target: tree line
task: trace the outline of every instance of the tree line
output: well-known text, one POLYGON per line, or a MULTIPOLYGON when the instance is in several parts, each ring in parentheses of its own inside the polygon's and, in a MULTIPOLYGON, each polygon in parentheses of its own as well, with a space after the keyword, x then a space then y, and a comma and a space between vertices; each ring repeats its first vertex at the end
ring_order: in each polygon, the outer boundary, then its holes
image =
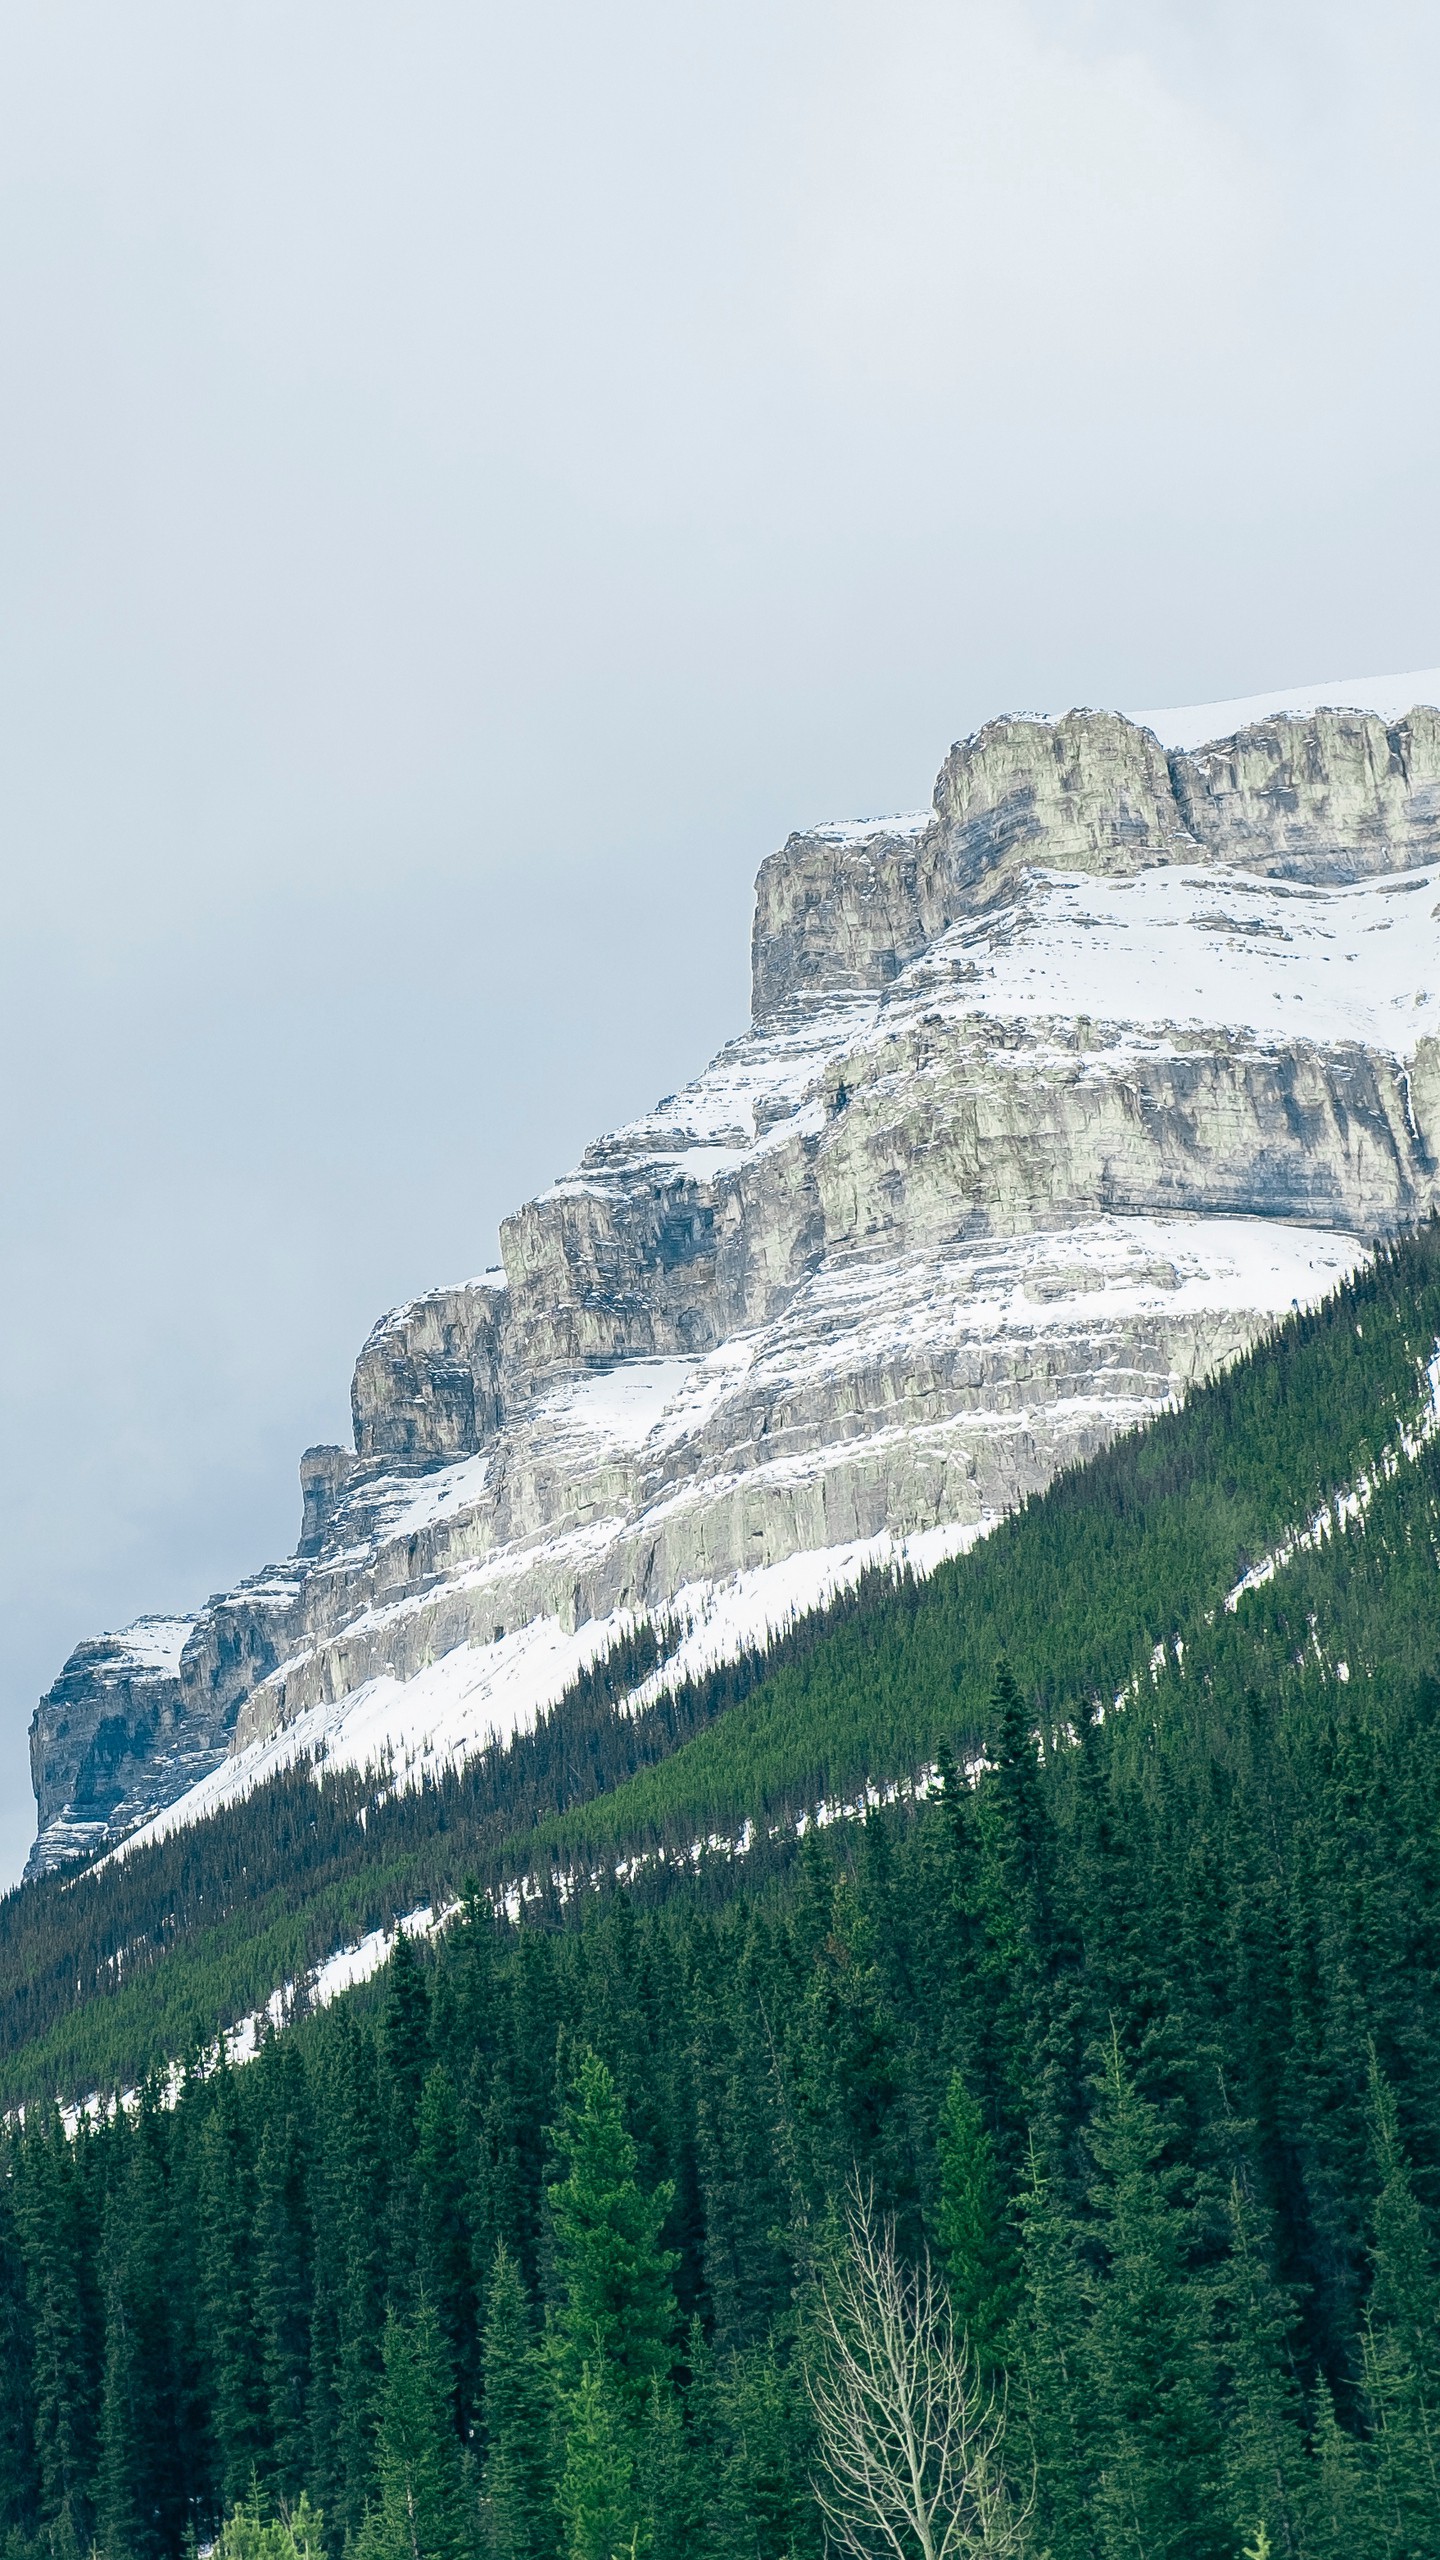
MULTIPOLYGON (((0 2472, 8 2560, 165 2560, 222 2532, 229 2560, 290 2560, 291 2548, 410 2560, 812 2560, 836 2528, 836 2338, 852 2338, 857 2209, 912 2304, 936 2286, 979 2395, 971 2422, 997 2485, 966 2546, 1069 2560, 1236 2560, 1248 2548, 1310 2560, 1420 2560, 1440 2546, 1440 2020, 1440 1686, 1427 1676, 1313 1681, 1289 1697, 1159 1687, 1061 1738, 1003 1668, 991 1691, 979 1778, 947 1765, 935 1799, 841 1833, 808 1833, 790 1876, 715 1910, 677 1891, 655 1909, 594 1895, 565 1927, 504 1925, 478 1893, 429 1959, 401 1937, 379 1988, 274 2038, 250 2066, 196 2070, 72 2131, 41 2109, 7 2135, 0 2193, 0 2309, 8 2372, 0 2472)), ((902 2517, 896 2552, 926 2548, 902 2517)))

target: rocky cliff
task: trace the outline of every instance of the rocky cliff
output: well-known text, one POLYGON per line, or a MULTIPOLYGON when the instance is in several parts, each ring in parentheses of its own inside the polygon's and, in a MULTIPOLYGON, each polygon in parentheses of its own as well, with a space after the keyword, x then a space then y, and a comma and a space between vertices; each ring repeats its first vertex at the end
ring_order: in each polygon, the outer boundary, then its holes
POLYGON ((926 813, 797 834, 761 868, 754 921, 754 1023, 693 1084, 590 1149, 574 1172, 505 1223, 500 1272, 425 1295, 378 1324, 354 1372, 354 1449, 306 1452, 298 1554, 168 1631, 164 1667, 142 1628, 79 1649, 37 1711, 31 1745, 41 1826, 33 1865, 202 1811, 302 1750, 416 1775, 530 1719, 637 1613, 670 1619, 676 1671, 729 1650, 879 1555, 926 1563, 970 1540, 1027 1491, 1242 1348, 1275 1313, 1323 1292, 1371 1240, 1435 1202, 1440 1125, 1440 712, 1420 706, 1397 718, 1335 709, 1268 718, 1190 752, 1111 712, 995 721, 948 755, 926 813))

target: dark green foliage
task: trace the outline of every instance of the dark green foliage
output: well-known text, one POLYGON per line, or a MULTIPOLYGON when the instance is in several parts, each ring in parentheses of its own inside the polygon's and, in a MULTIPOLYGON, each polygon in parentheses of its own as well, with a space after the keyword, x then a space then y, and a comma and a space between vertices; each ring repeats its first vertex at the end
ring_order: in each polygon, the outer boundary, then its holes
MULTIPOLYGON (((547 2197, 554 2303, 550 2327, 551 2361, 561 2393, 579 2389, 585 2367, 611 2376, 610 2396, 629 2423, 636 2423, 655 2382, 667 2377, 673 2360, 677 2312, 672 2283, 677 2257, 660 2245, 660 2231, 674 2194, 668 2186, 647 2194, 637 2181, 637 2147, 624 2122, 613 2079, 605 2064, 588 2051, 580 2059, 575 2088, 556 2133, 556 2149, 565 2174, 550 2183, 547 2197)), ((597 2400, 594 2423, 602 2433, 606 2421, 597 2400)))
POLYGON ((14 2560, 171 2560, 230 2513, 235 2536, 278 2533, 302 2491, 374 2559, 819 2560, 813 2441, 799 2358, 812 2276, 848 2180, 867 2182, 907 2252, 933 2251, 984 2366, 1007 2388, 1017 2485, 1050 2560, 1229 2560, 1264 2537, 1275 2560, 1416 2560, 1440 2547, 1440 1617, 1440 1449, 1411 1433, 1440 1320, 1440 1246, 1427 1233, 1161 1423, 1072 1475, 929 1585, 879 1583, 648 1725, 618 1714, 619 1665, 464 1784, 386 1803, 362 1833, 355 1796, 303 1773, 216 1825, 0 1906, 0 2047, 15 2093, 136 2079, 168 2038, 182 2056, 332 1942, 479 1877, 437 1949, 400 1944, 380 1984, 289 2030, 243 2070, 194 2065, 172 2106, 155 2088, 71 2135, 40 2106, 0 2136, 0 2499, 14 2560), (630 1893, 541 1894, 517 1930, 485 1898, 518 1868, 608 1862, 638 1859, 630 1893), (794 1835, 799 1813, 874 1782, 896 1792, 891 1811, 794 1835), (1363 1515, 1294 1540, 1334 1491, 1365 1478, 1363 1515), (751 1822, 750 1854, 694 1860, 691 1842, 751 1822), (1274 1574, 1235 1587, 1274 1548, 1274 1574))
POLYGON ((979 2108, 959 2070, 951 2075, 937 2130, 939 2196, 935 2232, 944 2260, 953 2310, 984 2370, 991 2373, 1000 2365, 1016 2303, 1016 2262, 1014 2242, 990 2140, 979 2108))
POLYGON ((357 2560, 473 2560, 476 2541, 473 2502, 468 2493, 452 2412, 452 2383, 438 2326, 423 2301, 411 2321, 387 2317, 383 2345, 383 2381, 380 2393, 375 2493, 357 2540, 357 2560))
POLYGON ((1093 2166, 1088 2189, 1086 2329, 1082 2362, 1094 2472, 1093 2510, 1104 2560, 1125 2560, 1138 2547, 1158 2560, 1227 2560, 1233 2542, 1222 2499, 1215 2361, 1206 2288, 1196 2280, 1197 2228, 1183 2172, 1167 2163, 1167 2132, 1155 2108, 1139 2093, 1113 2035, 1105 2051, 1087 2143, 1093 2166))
POLYGON ((553 2560, 555 2523, 549 2460, 550 2408, 548 2384, 524 2287, 514 2261, 501 2244, 491 2272, 483 2354, 485 2451, 483 2471, 482 2540, 493 2560, 553 2560))

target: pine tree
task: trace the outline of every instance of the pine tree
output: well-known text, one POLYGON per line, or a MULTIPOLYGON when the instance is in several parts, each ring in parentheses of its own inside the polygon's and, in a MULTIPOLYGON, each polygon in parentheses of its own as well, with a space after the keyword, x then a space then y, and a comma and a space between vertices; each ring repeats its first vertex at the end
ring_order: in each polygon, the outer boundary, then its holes
POLYGON ((302 2131, 295 2112, 284 2106, 284 2096, 297 2093, 276 2091, 276 2105, 262 2132, 256 2180, 256 2318, 259 2331, 268 2446, 266 2469, 278 2495, 287 2500, 298 2498, 309 2472, 310 2436, 308 2417, 310 2292, 309 2221, 302 2131))
POLYGON ((549 2184, 547 2205, 557 2299, 551 2330, 551 2351, 558 2387, 567 2396, 578 2389, 582 2367, 612 2369, 617 2405, 637 2423, 654 2379, 669 2377, 677 2315, 673 2289, 674 2253, 660 2246, 660 2233, 674 2193, 667 2183, 646 2194, 637 2181, 635 2143, 626 2128, 611 2073, 595 2054, 587 2052, 581 2057, 575 2090, 554 2140, 567 2174, 549 2184))
POLYGON ((633 2412, 625 2400, 614 2364, 602 2359, 582 2362, 575 2385, 567 2395, 563 2466, 556 2501, 564 2524, 566 2560, 638 2560, 649 2549, 636 2485, 637 2433, 633 2412))
POLYGON ((493 2560, 553 2560, 555 2532, 547 2453, 550 2433, 550 2392, 523 2285, 515 2262, 502 2243, 491 2274, 483 2352, 485 2457, 483 2476, 483 2539, 493 2560))
POLYGON ((453 2425, 453 2388, 438 2327, 428 2305, 422 2302, 409 2323, 387 2316, 383 2349, 384 2379, 380 2399, 376 2496, 366 2515, 358 2541, 358 2560, 473 2560, 477 2538, 459 2442, 453 2425))
POLYGON ((1385 2520, 1388 2552, 1409 2560, 1434 2552, 1440 2539, 1440 2295, 1400 2133, 1394 2095, 1371 2050, 1368 2118, 1379 2185, 1372 2216, 1373 2281, 1363 2336, 1363 2386, 1372 2432, 1377 2492, 1385 2520))
POLYGON ((456 2379, 458 2415, 468 2417, 477 2403, 479 2383, 476 2286, 466 2209, 466 2175, 459 2106, 452 2077, 443 2062, 433 2065, 424 2082, 417 2128, 417 2159, 420 2189, 420 2242, 418 2264, 419 2287, 434 2309, 456 2379))
POLYGON ((1084 2267, 1081 2235, 1059 2174, 1031 2136, 1026 2181, 1019 2202, 1021 2284, 1019 2300, 1008 2348, 1016 2389, 1016 2417, 1027 2439, 1036 2487, 1038 2543, 1055 2560, 1094 2560, 1098 2542, 1092 2512, 1094 2469, 1091 2451, 1091 2405, 1085 2368, 1084 2267))
POLYGON ((1095 2170, 1090 2196, 1101 2263, 1089 2287, 1090 2315, 1084 2355, 1096 2465, 1094 2508, 1104 2560, 1129 2560, 1138 2547, 1151 2560, 1231 2560, 1233 2541, 1223 2506, 1209 2296, 1190 2259, 1196 2233, 1179 2172, 1165 2163, 1166 2134, 1155 2109, 1136 2089, 1113 2034, 1107 2045, 1088 2142, 1095 2170))
POLYGON ((21 2148, 17 2211, 32 2321, 34 2430, 42 2523, 58 2550, 76 2554, 90 2542, 93 2522, 92 2489, 96 2452, 96 2411, 103 2357, 103 2318, 96 2274, 96 2227, 88 2206, 85 2169, 88 2138, 83 2128, 72 2145, 54 2116, 31 2120, 21 2148))
POLYGON ((991 2370, 1002 2360, 1003 2340, 1016 2306, 1015 2252, 996 2172, 993 2147, 962 2073, 951 2076, 939 2126, 939 2195, 936 2230, 955 2316, 983 2370, 991 2370))
POLYGON ((201 2225, 198 2254, 203 2302, 200 2332, 204 2348, 220 2497, 227 2510, 239 2504, 255 2472, 265 2446, 265 2415, 253 2291, 254 2169, 231 2068, 223 2060, 213 2083, 211 2107, 200 2137, 199 2201, 201 2225))

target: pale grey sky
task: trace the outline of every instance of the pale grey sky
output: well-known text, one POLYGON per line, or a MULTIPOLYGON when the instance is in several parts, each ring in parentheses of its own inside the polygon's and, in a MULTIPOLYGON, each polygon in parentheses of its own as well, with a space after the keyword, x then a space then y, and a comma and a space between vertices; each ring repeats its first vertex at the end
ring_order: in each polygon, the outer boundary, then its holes
POLYGON ((0 829, 3 1082, 0 1878, 32 1836, 24 1732, 34 1700, 78 1637, 219 1588, 294 1542, 299 1448, 345 1434, 352 1354, 383 1306, 494 1259, 497 1220, 597 1132, 685 1078, 743 1018, 752 873, 792 823, 922 802, 948 741, 1005 706, 1199 698, 1440 660, 1437 265, 1440 236, 1440 21, 1409 0, 943 0, 526 0, 245 0, 0 0, 0 829))

